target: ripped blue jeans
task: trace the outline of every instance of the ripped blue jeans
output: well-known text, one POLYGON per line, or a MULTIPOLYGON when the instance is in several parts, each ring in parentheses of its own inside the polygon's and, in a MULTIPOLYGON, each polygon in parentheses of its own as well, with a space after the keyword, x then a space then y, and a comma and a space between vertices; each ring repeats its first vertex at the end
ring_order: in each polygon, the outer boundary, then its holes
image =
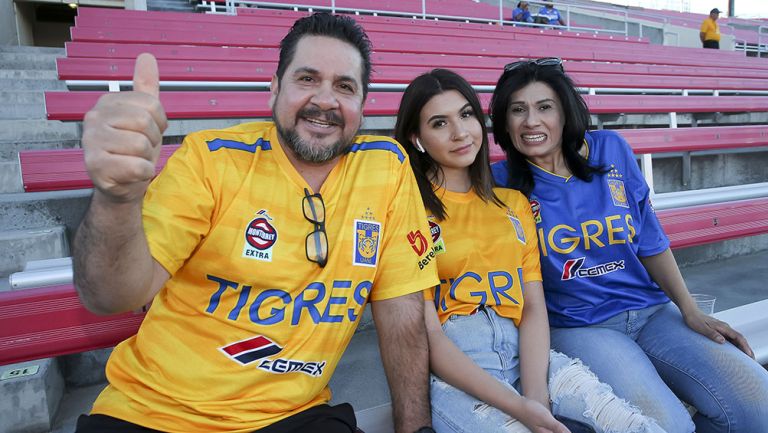
MULTIPOLYGON (((550 352, 549 379, 549 389, 553 413, 589 425, 598 433, 665 433, 653 420, 644 416, 641 412, 613 394, 609 386, 601 383, 581 362, 556 352, 550 352)), ((491 309, 481 309, 475 314, 467 316, 453 316, 443 324, 443 332, 478 365, 501 382, 520 393, 520 376, 518 330, 513 321, 499 316, 491 309)), ((433 426, 438 433, 488 433, 501 432, 524 433, 529 431, 524 425, 507 414, 447 384, 432 374, 431 379, 431 398, 433 426)))
POLYGON ((637 405, 645 414, 654 418, 669 433, 768 433, 768 374, 762 366, 729 343, 719 344, 695 332, 686 325, 678 308, 672 302, 643 309, 623 312, 599 324, 578 328, 551 328, 551 344, 553 348, 580 359, 620 396, 637 405), (692 417, 680 400, 690 403, 697 411, 692 417))

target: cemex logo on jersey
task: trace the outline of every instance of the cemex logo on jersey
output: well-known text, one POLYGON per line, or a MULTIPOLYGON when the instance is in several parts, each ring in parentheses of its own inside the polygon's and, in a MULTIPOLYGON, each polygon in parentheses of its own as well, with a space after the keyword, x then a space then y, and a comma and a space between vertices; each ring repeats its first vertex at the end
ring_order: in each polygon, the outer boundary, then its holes
POLYGON ((267 337, 261 336, 257 336, 252 338, 230 344, 219 349, 230 358, 244 365, 278 353, 283 349, 278 345, 267 337))
POLYGON ((602 264, 589 268, 582 268, 585 261, 585 257, 580 257, 582 258, 570 259, 564 263, 561 280, 570 280, 576 278, 590 278, 604 275, 625 268, 624 260, 615 261, 602 264))
POLYGON ((276 359, 268 359, 267 357, 278 354, 283 348, 268 338, 263 336, 257 336, 252 338, 233 343, 219 349, 229 358, 243 365, 247 365, 255 361, 259 361, 258 368, 265 371, 276 374, 284 374, 292 372, 300 372, 313 377, 320 377, 323 373, 323 369, 326 365, 326 361, 316 362, 310 362, 278 358, 276 359))

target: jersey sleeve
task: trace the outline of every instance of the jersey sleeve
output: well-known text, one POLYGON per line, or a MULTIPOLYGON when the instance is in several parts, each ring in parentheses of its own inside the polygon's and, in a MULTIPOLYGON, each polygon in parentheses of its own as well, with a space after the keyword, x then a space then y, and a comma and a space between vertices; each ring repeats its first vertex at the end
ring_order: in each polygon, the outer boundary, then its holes
POLYGON ((178 270, 191 255, 202 239, 209 231, 215 202, 200 149, 201 143, 191 135, 186 138, 181 146, 169 159, 164 169, 154 180, 149 187, 143 203, 143 224, 152 256, 172 275, 178 270))
POLYGON ((709 29, 709 22, 708 20, 704 20, 701 25, 700 30, 701 33, 707 33, 709 29))
POLYGON ((637 230, 636 237, 638 244, 638 256, 643 257, 656 255, 669 248, 669 241, 652 206, 650 196, 650 189, 637 163, 631 148, 624 138, 618 134, 614 135, 621 146, 625 160, 627 176, 627 193, 633 202, 629 205, 636 207, 640 219, 636 223, 637 230))
POLYGON ((371 294, 372 301, 387 299, 428 289, 438 284, 436 261, 424 206, 407 156, 403 161, 397 163, 397 176, 387 215, 387 222, 383 230, 383 240, 381 248, 381 260, 371 294))

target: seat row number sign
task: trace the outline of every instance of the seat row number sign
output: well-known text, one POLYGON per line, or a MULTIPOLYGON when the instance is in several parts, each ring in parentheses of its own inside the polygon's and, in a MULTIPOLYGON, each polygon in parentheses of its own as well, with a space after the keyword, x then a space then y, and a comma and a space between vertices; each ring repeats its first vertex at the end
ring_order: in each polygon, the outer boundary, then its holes
POLYGON ((12 369, 3 371, 0 376, 0 380, 6 380, 18 378, 28 376, 32 376, 38 373, 39 369, 39 365, 24 366, 26 367, 12 369))

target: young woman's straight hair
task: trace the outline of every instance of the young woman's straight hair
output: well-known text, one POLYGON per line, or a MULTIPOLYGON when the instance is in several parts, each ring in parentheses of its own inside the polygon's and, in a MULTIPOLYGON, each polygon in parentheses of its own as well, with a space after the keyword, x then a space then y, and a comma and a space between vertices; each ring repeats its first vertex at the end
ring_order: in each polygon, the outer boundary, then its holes
POLYGON ((509 71, 505 71, 499 79, 490 102, 489 113, 492 120, 492 128, 495 140, 505 153, 508 166, 509 184, 503 186, 519 190, 529 197, 534 187, 533 174, 525 156, 514 147, 507 126, 507 117, 511 95, 534 82, 542 82, 549 86, 559 98, 564 114, 564 126, 562 136, 562 150, 566 166, 574 176, 585 181, 591 181, 593 173, 602 173, 604 168, 591 166, 586 158, 579 153, 584 143, 586 133, 590 126, 590 117, 588 107, 571 80, 563 71, 561 65, 538 66, 533 60, 509 71))
POLYGON ((457 91, 468 101, 482 129, 482 142, 478 154, 469 168, 471 184, 475 193, 485 201, 491 201, 500 207, 505 205, 493 192, 493 179, 489 163, 489 146, 484 114, 478 98, 474 90, 468 82, 458 74, 446 69, 435 69, 427 73, 423 74, 412 81, 406 89, 400 104, 395 127, 395 137, 404 147, 408 153, 409 157, 425 207, 431 211, 440 221, 447 217, 444 204, 436 194, 429 177, 430 174, 440 172, 443 168, 425 152, 419 152, 411 139, 412 134, 418 135, 421 109, 435 96, 451 90, 457 91))

